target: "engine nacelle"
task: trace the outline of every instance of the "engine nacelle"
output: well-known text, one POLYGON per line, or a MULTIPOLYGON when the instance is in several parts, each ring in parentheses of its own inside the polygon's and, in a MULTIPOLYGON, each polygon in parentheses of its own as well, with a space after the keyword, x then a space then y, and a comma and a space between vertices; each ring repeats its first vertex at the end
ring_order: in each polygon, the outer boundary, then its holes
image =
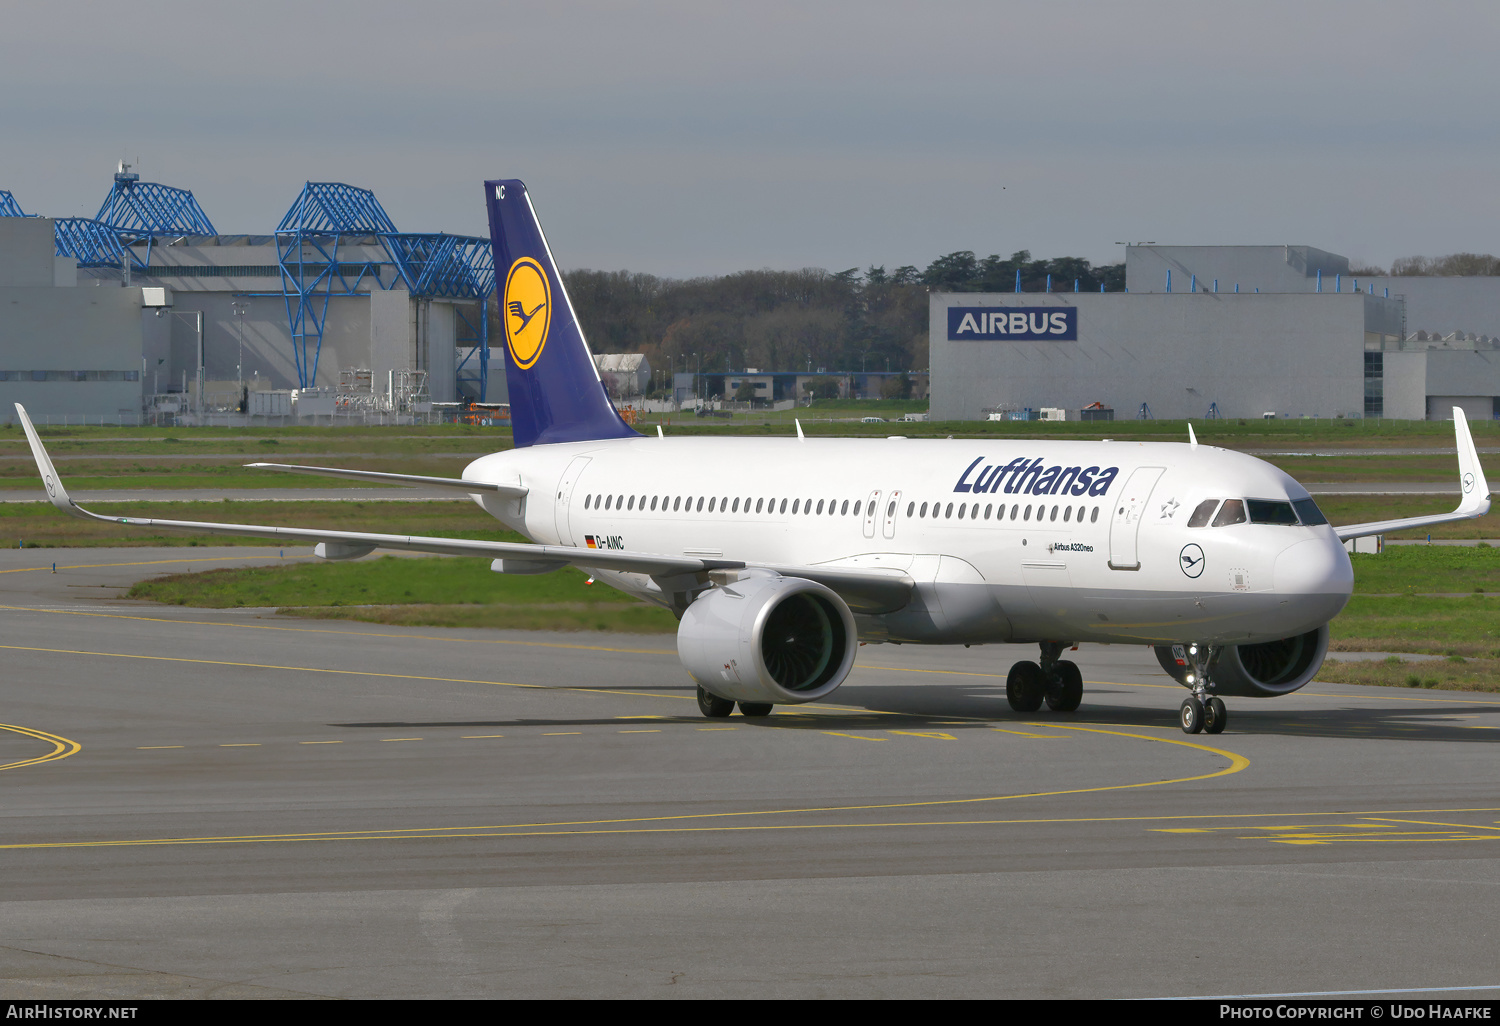
MULTIPOLYGON (((1329 631, 1326 625, 1315 630, 1288 638, 1260 643, 1223 646, 1209 665, 1209 676, 1216 694, 1246 697, 1276 697, 1296 691, 1311 681, 1323 662, 1328 649, 1329 631)), ((1191 667, 1178 665, 1171 646, 1155 646, 1155 652, 1162 669, 1183 685, 1191 667)))
POLYGON ((847 604, 829 588, 809 580, 753 571, 733 583, 707 591, 688 606, 681 619, 677 636, 679 657, 696 683, 721 698, 758 703, 793 704, 816 700, 835 690, 851 671, 858 645, 855 624, 847 604))

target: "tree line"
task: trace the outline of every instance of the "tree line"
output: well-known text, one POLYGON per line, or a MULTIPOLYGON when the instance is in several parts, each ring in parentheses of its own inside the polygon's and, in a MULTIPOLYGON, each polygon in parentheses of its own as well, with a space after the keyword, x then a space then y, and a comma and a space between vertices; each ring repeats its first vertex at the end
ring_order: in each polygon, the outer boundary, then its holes
MULTIPOLYGON (((1024 249, 1005 259, 962 250, 939 257, 922 270, 914 266, 853 268, 836 272, 815 268, 788 271, 752 270, 716 277, 674 279, 627 271, 572 270, 562 276, 591 348, 597 353, 640 352, 659 370, 737 371, 746 368, 840 372, 925 370, 928 365, 928 292, 1013 292, 1019 271, 1022 292, 1042 292, 1050 274, 1052 291, 1070 292, 1074 289, 1118 291, 1124 288, 1124 264, 1095 267, 1083 258, 1035 259, 1024 249)), ((494 337, 504 338, 496 307, 492 306, 494 337)))
POLYGON ((1500 276, 1500 259, 1490 254, 1456 253, 1439 257, 1410 256, 1399 258, 1392 263, 1389 273, 1376 266, 1351 267, 1351 274, 1374 277, 1393 276, 1500 276))

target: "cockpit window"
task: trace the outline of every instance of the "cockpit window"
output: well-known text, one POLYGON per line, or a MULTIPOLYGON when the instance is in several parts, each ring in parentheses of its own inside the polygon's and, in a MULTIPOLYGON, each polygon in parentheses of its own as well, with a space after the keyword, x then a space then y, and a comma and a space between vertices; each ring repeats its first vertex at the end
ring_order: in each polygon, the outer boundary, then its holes
POLYGON ((1247 504, 1251 523, 1295 526, 1299 523, 1291 503, 1287 501, 1248 499, 1247 504))
POLYGON ((1309 498, 1293 500, 1292 503, 1303 525, 1313 526, 1327 524, 1327 518, 1323 515, 1313 499, 1309 498))
POLYGON ((1213 521, 1212 526, 1216 528, 1246 522, 1246 517, 1243 500, 1238 499, 1228 499, 1223 504, 1213 521))
POLYGON ((1188 523, 1189 528, 1201 528, 1208 525, 1219 503, 1219 499, 1208 499, 1199 504, 1194 511, 1188 523))

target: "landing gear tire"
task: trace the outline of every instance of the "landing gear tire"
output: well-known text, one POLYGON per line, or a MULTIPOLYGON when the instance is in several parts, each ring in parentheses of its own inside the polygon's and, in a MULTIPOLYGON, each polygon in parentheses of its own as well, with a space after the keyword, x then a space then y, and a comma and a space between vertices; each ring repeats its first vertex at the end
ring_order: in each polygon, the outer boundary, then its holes
POLYGON ((1012 665, 1007 678, 1007 699, 1012 709, 1018 712, 1029 713, 1037 711, 1042 704, 1047 687, 1047 681, 1040 666, 1036 662, 1022 661, 1012 665))
POLYGON ((722 698, 706 690, 702 686, 698 686, 696 695, 698 707, 703 715, 710 718, 722 718, 727 717, 733 712, 736 703, 732 700, 722 698))
POLYGON ((1227 724, 1227 709, 1220 698, 1214 696, 1207 699, 1203 704, 1204 732, 1210 734, 1219 734, 1223 732, 1227 724))
POLYGON ((1180 722, 1183 732, 1189 734, 1197 734, 1203 730, 1205 719, 1204 705, 1195 697, 1190 697, 1182 701, 1180 708, 1180 722))
POLYGON ((773 707, 773 703, 747 703, 742 701, 738 703, 741 714, 748 717, 761 717, 768 716, 772 711, 773 707))
POLYGON ((1076 664, 1070 661, 1058 661, 1053 665, 1051 678, 1045 690, 1044 696, 1047 707, 1054 712, 1073 712, 1080 707, 1083 691, 1083 684, 1080 671, 1076 664))

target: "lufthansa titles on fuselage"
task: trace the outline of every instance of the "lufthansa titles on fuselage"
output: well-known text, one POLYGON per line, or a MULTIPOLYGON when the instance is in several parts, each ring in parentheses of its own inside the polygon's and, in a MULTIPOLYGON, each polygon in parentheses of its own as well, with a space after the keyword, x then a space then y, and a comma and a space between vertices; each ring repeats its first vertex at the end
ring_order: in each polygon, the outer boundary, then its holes
POLYGON ((1018 457, 1003 465, 996 463, 985 465, 986 457, 979 457, 970 464, 956 483, 953 492, 1041 495, 1101 496, 1106 494, 1119 472, 1119 467, 1045 466, 1042 458, 1030 459, 1018 457))
POLYGON ((981 340, 1042 341, 1076 341, 1078 336, 1078 309, 1071 307, 949 307, 948 312, 948 339, 952 341, 981 340))

